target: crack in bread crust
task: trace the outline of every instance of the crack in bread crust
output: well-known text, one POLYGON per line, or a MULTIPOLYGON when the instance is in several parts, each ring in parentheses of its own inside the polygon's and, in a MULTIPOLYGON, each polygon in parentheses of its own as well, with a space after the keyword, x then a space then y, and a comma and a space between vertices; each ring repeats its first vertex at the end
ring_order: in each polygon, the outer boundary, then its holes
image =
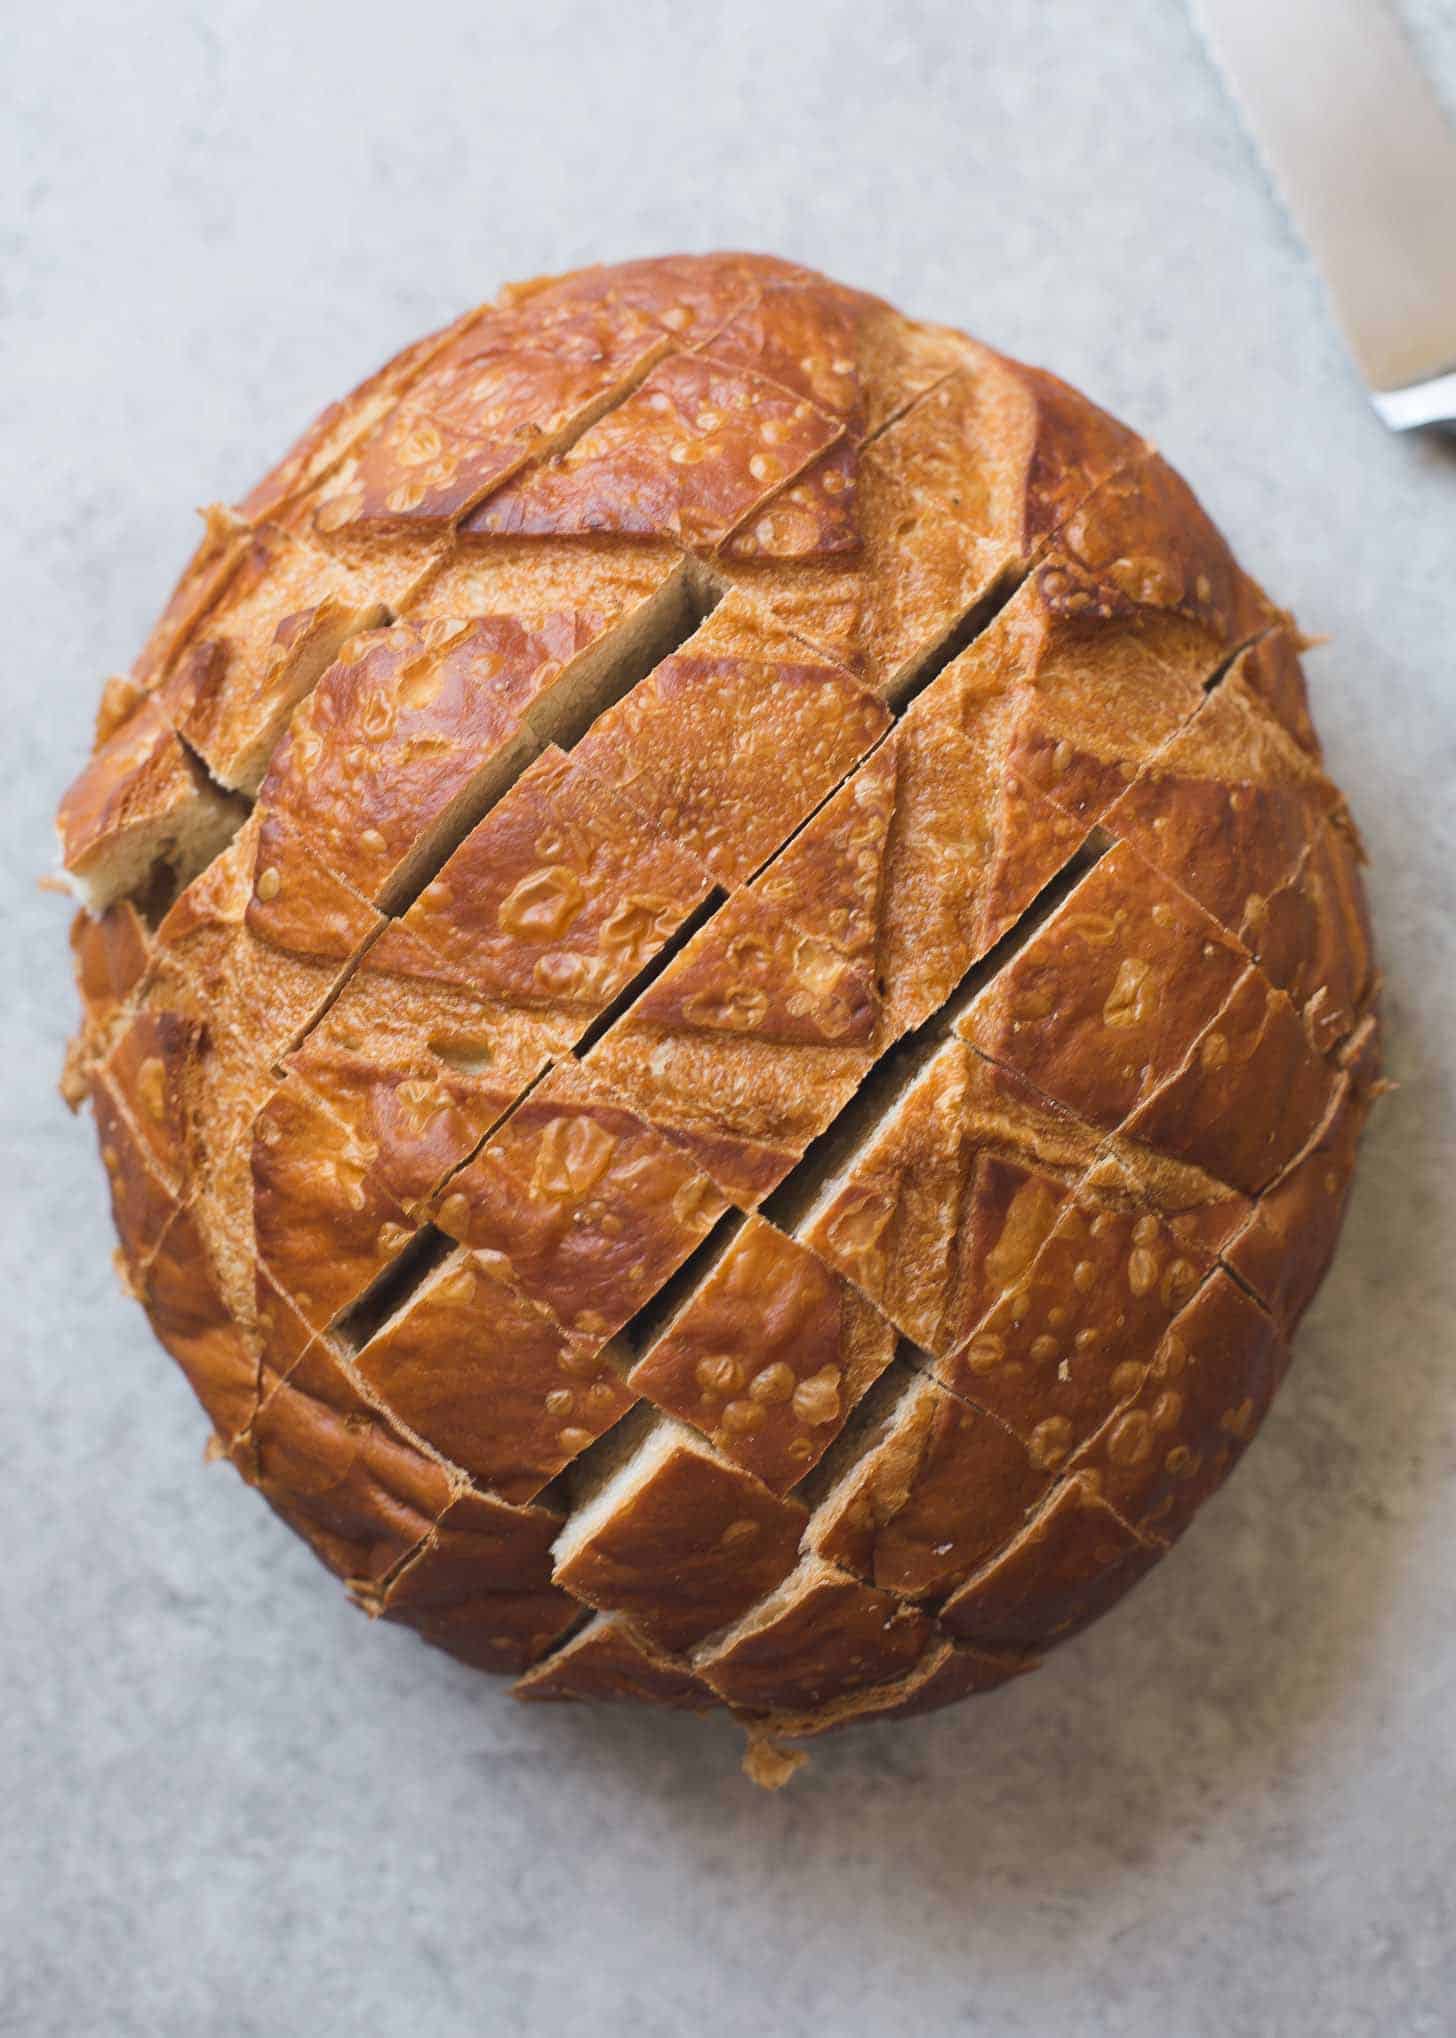
POLYGON ((60 807, 62 862, 89 910, 72 935, 83 1015, 63 1089, 94 1107, 127 1281, 192 1383, 226 1453, 361 1602, 479 1668, 524 1675, 520 1694, 730 1707, 778 1776, 767 1739, 928 1709, 1016 1675, 1134 1584, 1237 1459, 1284 1373, 1290 1337, 1329 1263, 1379 1065, 1378 990, 1354 824, 1321 767, 1292 624, 1242 571, 1184 483, 1141 439, 1051 377, 796 266, 749 255, 627 263, 518 285, 402 353, 318 421, 234 512, 218 509, 128 678, 108 684, 92 757, 60 807))

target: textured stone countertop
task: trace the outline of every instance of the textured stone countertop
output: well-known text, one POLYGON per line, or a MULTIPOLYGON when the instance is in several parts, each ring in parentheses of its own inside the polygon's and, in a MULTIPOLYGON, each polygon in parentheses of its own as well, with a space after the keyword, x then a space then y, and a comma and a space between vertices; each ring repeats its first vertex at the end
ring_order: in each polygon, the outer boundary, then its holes
MULTIPOLYGON (((524 2033, 884 2038, 899 2034, 1435 2034, 1456 2025, 1456 449, 1387 437, 1361 398, 1305 255, 1279 211, 1179 0, 741 0, 731 9, 514 0, 424 8, 95 0, 30 10, 0 84, 0 442, 6 446, 4 918, 0 1418, 0 2031, 36 2038, 524 2033), (36 892, 55 795, 80 758, 101 677, 128 660, 191 540, 191 504, 237 494, 312 411, 403 341, 509 277, 611 256, 721 244, 789 252, 1056 368, 1151 435, 1188 474, 1251 568, 1331 643, 1309 661, 1319 727, 1368 840, 1397 1093, 1378 1110, 1340 1256, 1262 1440, 1183 1545, 1107 1622, 1016 1685, 949 1715, 824 1742, 794 1786, 771 1798, 740 1778, 736 1734, 687 1720, 525 1707, 399 1632, 369 1626, 227 1468, 203 1467, 200 1411, 113 1280, 104 1190, 89 1127, 68 1120, 53 1087, 72 1012, 62 903, 36 892)), ((1456 9, 1428 0, 1407 10, 1428 61, 1456 103, 1456 9)))

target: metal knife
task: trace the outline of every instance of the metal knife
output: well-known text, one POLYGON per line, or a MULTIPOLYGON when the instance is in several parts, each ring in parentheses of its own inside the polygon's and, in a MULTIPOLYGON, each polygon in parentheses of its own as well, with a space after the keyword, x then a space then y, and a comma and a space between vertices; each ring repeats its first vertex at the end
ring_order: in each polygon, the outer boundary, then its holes
POLYGON ((1292 215, 1314 253, 1379 416, 1393 429, 1456 423, 1456 136, 1399 25, 1380 0, 1193 0, 1193 11, 1292 215))

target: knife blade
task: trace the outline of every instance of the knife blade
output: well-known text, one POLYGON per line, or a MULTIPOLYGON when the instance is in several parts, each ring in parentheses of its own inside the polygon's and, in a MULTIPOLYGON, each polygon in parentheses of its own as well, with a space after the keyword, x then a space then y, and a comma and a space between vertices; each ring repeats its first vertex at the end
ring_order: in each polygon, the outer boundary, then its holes
POLYGON ((1380 416, 1393 430, 1456 421, 1456 137, 1401 28, 1379 0, 1193 0, 1194 15, 1286 203, 1324 276, 1335 310, 1380 416))

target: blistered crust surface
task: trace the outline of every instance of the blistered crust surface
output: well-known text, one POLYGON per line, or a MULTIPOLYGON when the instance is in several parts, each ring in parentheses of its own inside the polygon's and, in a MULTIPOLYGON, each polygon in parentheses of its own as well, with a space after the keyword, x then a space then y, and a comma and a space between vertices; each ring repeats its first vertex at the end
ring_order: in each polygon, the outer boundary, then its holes
POLYGON ((1333 1250, 1380 1064, 1375 969, 1354 822, 1323 770, 1293 624, 1242 570, 1182 480, 1141 439, 1054 378, 789 263, 728 254, 623 264, 519 284, 404 352, 318 420, 236 509, 210 508, 200 544, 129 675, 107 683, 91 758, 60 805, 61 860, 85 907, 71 935, 83 1016, 63 1088, 93 1109, 127 1283, 195 1390, 222 1451, 366 1608, 532 1697, 728 1708, 750 1727, 757 1774, 783 1780, 775 1740, 920 1712, 1005 1683, 1106 1610, 1154 1564, 1236 1462, 1266 1411, 1333 1250))

